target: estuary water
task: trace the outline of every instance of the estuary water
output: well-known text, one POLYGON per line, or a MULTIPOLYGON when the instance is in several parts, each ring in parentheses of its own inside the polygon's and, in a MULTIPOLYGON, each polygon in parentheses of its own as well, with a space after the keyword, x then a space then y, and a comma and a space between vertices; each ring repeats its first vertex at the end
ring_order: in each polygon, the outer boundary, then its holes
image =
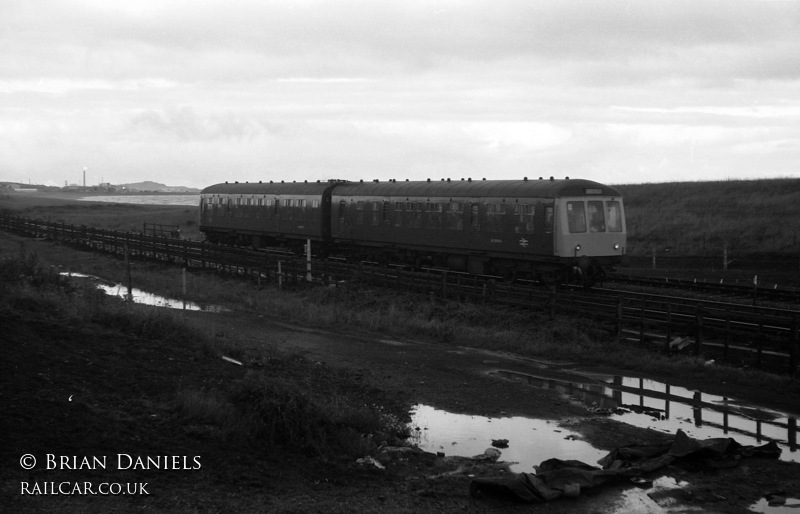
POLYGON ((84 201, 149 205, 174 205, 199 206, 200 194, 173 194, 141 195, 127 194, 125 195, 91 196, 78 198, 80 201, 84 201))

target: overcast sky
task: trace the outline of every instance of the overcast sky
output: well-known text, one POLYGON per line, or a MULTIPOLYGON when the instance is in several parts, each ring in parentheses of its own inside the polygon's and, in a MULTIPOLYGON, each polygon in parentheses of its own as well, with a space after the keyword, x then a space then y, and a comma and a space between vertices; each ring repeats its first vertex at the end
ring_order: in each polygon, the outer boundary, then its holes
POLYGON ((81 182, 85 167, 87 184, 152 181, 196 187, 227 181, 358 179, 578 177, 614 184, 673 181, 800 177, 800 0, 642 1, 572 0, 308 0, 1 0, 0 5, 0 180, 60 185, 81 182))

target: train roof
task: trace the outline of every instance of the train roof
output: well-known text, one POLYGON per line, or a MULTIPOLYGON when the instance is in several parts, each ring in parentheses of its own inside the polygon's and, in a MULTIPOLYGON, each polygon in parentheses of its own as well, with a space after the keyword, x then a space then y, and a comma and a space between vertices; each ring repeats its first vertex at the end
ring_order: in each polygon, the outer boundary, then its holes
POLYGON ((478 197, 533 197, 550 198, 595 195, 608 196, 622 196, 617 189, 597 182, 583 179, 549 179, 529 180, 522 180, 394 181, 353 182, 341 181, 241 183, 237 182, 216 184, 203 189, 200 194, 293 195, 320 195, 328 188, 334 185, 333 196, 378 196, 451 197, 455 196, 478 197))
POLYGON ((438 197, 451 196, 484 197, 536 197, 549 198, 594 195, 621 196, 617 189, 597 182, 581 179, 553 179, 529 180, 482 180, 436 181, 398 181, 351 183, 340 184, 333 191, 333 196, 434 196, 438 197))
POLYGON ((228 194, 279 195, 283 194, 292 195, 321 195, 325 189, 330 187, 332 183, 319 181, 313 182, 273 182, 245 182, 221 183, 206 187, 201 192, 201 194, 228 194))

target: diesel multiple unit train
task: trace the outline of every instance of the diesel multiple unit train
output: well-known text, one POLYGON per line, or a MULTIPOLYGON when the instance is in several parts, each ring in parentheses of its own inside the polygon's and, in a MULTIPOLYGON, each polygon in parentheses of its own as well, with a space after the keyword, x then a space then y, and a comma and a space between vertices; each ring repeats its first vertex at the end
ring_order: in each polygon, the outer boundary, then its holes
POLYGON ((478 274, 492 274, 505 277, 536 278, 550 282, 573 277, 589 283, 625 259, 626 229, 622 197, 616 189, 596 182, 579 179, 551 179, 535 180, 386 181, 354 182, 333 180, 325 182, 225 183, 213 185, 202 190, 200 204, 200 229, 210 243, 260 247, 282 247, 299 252, 309 240, 316 255, 420 266, 426 265, 478 274))

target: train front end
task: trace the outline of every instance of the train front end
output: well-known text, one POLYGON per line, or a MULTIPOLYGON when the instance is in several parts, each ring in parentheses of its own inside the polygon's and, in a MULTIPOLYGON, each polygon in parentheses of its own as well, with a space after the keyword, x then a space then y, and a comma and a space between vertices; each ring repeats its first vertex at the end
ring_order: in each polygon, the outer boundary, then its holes
POLYGON ((570 194, 556 199, 555 206, 556 226, 554 242, 555 252, 562 262, 571 267, 577 280, 591 283, 602 277, 606 270, 626 262, 626 227, 623 202, 620 194, 616 189, 599 184, 584 184, 580 191, 570 191, 570 194))

